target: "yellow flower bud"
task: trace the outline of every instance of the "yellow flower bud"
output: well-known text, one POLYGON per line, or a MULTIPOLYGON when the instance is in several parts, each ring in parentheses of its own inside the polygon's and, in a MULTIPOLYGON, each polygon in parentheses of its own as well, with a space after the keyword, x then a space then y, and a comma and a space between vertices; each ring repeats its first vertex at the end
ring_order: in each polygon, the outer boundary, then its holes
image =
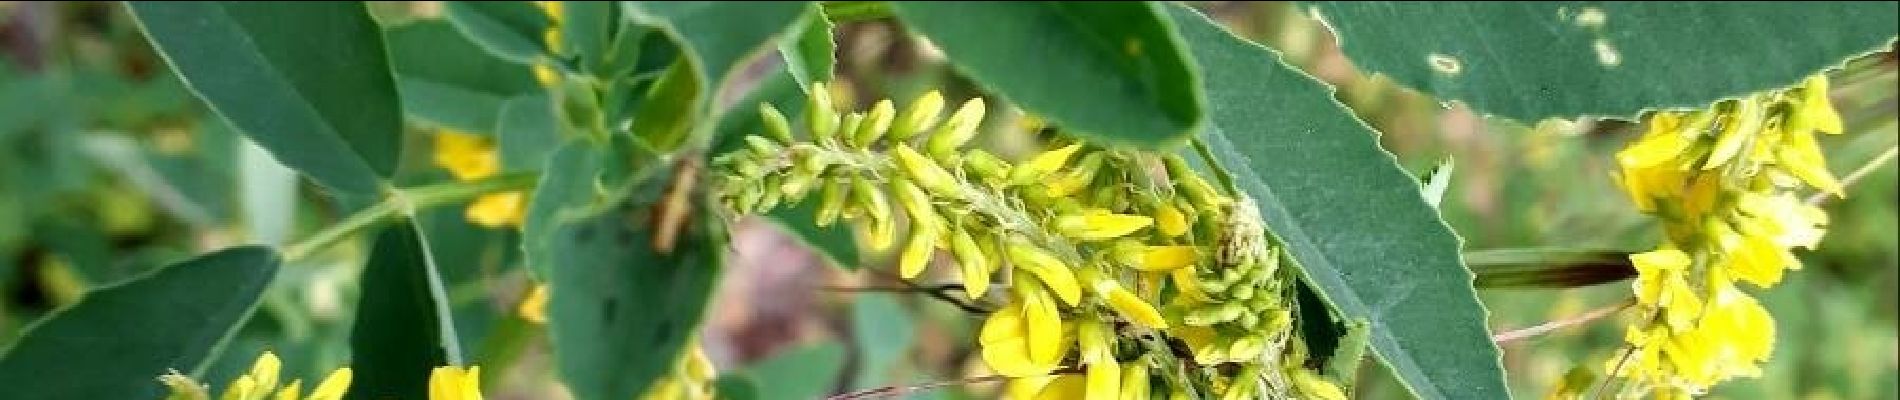
POLYGON ((1121 386, 1120 379, 1122 375, 1119 364, 1110 357, 1107 361, 1088 365, 1086 373, 1086 381, 1087 387, 1085 400, 1119 400, 1121 386))
POLYGON ((1155 218, 1156 226, 1159 232, 1168 237, 1180 237, 1188 231, 1188 225, 1186 217, 1180 210, 1173 206, 1170 202, 1163 201, 1155 206, 1153 218, 1155 218))
POLYGON ((1120 380, 1121 384, 1119 400, 1147 400, 1150 396, 1148 365, 1142 358, 1137 360, 1122 364, 1121 368, 1123 374, 1120 380))
POLYGON ((1791 118, 1791 124, 1794 132, 1813 131, 1832 134, 1842 133, 1843 129, 1842 119, 1831 103, 1828 94, 1828 79, 1825 74, 1818 74, 1807 79, 1801 91, 1802 97, 1795 113, 1791 118))
POLYGON ((771 138, 782 144, 791 144, 795 142, 789 120, 778 110, 769 103, 761 103, 759 109, 760 114, 766 135, 771 138))
POLYGON ((988 263, 988 257, 982 252, 981 247, 966 229, 954 229, 951 235, 951 250, 960 267, 964 288, 968 296, 973 299, 980 299, 986 293, 990 279, 991 267, 988 263))
POLYGON ((853 176, 852 181, 852 188, 851 192, 858 207, 865 211, 868 217, 874 220, 887 220, 891 218, 891 208, 883 192, 878 189, 868 180, 861 176, 853 176))
POLYGON ((1117 245, 1113 250, 1117 261, 1123 265, 1142 271, 1155 272, 1172 271, 1181 268, 1191 266, 1199 259, 1199 248, 1195 246, 1181 245, 1158 246, 1154 245, 1143 245, 1133 242, 1124 242, 1117 245))
POLYGON ((941 159, 946 158, 954 153, 956 148, 960 147, 973 138, 985 114, 985 102, 980 98, 974 98, 967 101, 931 134, 926 144, 927 149, 932 156, 941 159))
POLYGON ((909 217, 914 229, 919 226, 929 226, 933 227, 944 224, 943 220, 933 209, 930 197, 909 180, 900 177, 891 179, 891 191, 897 202, 909 217))
POLYGON ((1095 293, 1104 299, 1106 304, 1120 315, 1139 325, 1153 329, 1165 329, 1169 326, 1166 321, 1153 306, 1111 280, 1099 280, 1093 286, 1095 293))
MULTIPOLYGON (((1103 152, 1095 152, 1083 157, 1074 169, 1057 175, 1054 179, 1049 182, 1045 189, 1045 195, 1049 197, 1068 197, 1080 191, 1094 181, 1096 173, 1104 164, 1103 152)), ((1111 187, 1103 187, 1107 189, 1118 189, 1111 187)))
POLYGON ((815 216, 815 225, 821 227, 831 226, 841 214, 850 196, 850 185, 845 178, 829 178, 826 182, 821 194, 819 206, 815 216))
POLYGON ((922 186, 938 196, 955 199, 963 198, 962 188, 957 179, 934 161, 917 152, 906 144, 898 143, 892 149, 896 163, 905 174, 922 186))
POLYGON ((890 100, 886 99, 875 104, 872 109, 864 118, 857 128, 853 137, 853 144, 859 148, 867 148, 878 140, 889 129, 894 117, 894 106, 890 100))
POLYGON ((891 139, 897 141, 906 141, 917 134, 932 128, 936 123, 945 104, 943 96, 937 90, 931 90, 918 97, 895 120, 890 133, 891 139))
POLYGON ((776 157, 785 150, 782 146, 766 138, 756 135, 747 135, 743 139, 750 150, 762 159, 776 157))
POLYGON ((1047 285, 1066 304, 1074 306, 1080 302, 1081 289, 1077 283, 1073 273, 1062 261, 1038 248, 1026 243, 1017 242, 1006 245, 1006 254, 1011 264, 1030 273, 1047 285))
POLYGON ((1011 167, 1009 163, 981 149, 973 149, 964 154, 965 166, 969 167, 970 172, 992 182, 1003 182, 1008 180, 1011 167))
POLYGON ((1702 169, 1707 170, 1723 165, 1740 153, 1746 143, 1757 136, 1763 123, 1762 104, 1758 98, 1750 97, 1737 101, 1735 110, 1728 114, 1712 151, 1702 169))
POLYGON ((1178 156, 1172 155, 1163 158, 1169 177, 1181 191, 1186 194, 1191 204, 1202 210, 1217 210, 1232 201, 1224 196, 1209 183, 1192 170, 1187 164, 1185 160, 1178 156))
POLYGON ((448 170, 455 179, 463 181, 482 179, 496 174, 500 169, 500 161, 491 139, 485 136, 465 133, 448 129, 444 129, 434 134, 434 164, 448 170))
POLYGON ((843 115, 838 125, 837 142, 843 145, 855 145, 855 133, 859 127, 865 120, 865 114, 854 112, 843 115))
POLYGON ((805 113, 807 127, 814 141, 822 144, 835 140, 838 131, 839 117, 833 106, 829 88, 824 82, 813 83, 807 92, 808 96, 805 113))
POLYGON ((1199 281, 1195 273, 1195 268, 1188 267, 1175 269, 1169 272, 1169 278, 1174 287, 1186 298, 1196 301, 1207 301, 1212 300, 1205 292, 1201 290, 1199 281))
POLYGON ((1070 158, 1081 149, 1082 145, 1078 143, 1069 145, 1055 150, 1046 151, 1033 157, 1025 163, 1012 169, 1010 179, 1013 184, 1030 184, 1060 169, 1067 164, 1070 158))
POLYGON ((1104 209, 1102 212, 1086 212, 1081 215, 1066 215, 1057 218, 1055 227, 1063 236, 1084 241, 1097 241, 1121 237, 1147 227, 1153 224, 1153 219, 1147 216, 1123 214, 1107 214, 1104 209))
POLYGON ((913 279, 921 273, 928 264, 934 251, 938 236, 936 224, 932 223, 914 223, 910 232, 910 236, 900 257, 900 275, 906 279, 913 279))

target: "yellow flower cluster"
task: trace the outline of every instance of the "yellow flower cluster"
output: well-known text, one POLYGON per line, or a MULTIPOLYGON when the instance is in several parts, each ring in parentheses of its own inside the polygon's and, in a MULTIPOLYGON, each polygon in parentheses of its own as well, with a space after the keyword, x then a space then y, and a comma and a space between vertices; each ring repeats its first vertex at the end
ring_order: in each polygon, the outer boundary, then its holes
POLYGON ((1800 268, 1791 248, 1815 248, 1828 220, 1823 211, 1800 200, 1797 193, 1805 184, 1834 195, 1842 194, 1841 184, 1828 172, 1814 133, 1841 133, 1841 119, 1828 100, 1825 76, 1814 76, 1799 87, 1722 102, 1709 109, 1691 112, 1659 112, 1650 116, 1647 133, 1617 154, 1622 184, 1640 210, 1662 220, 1667 240, 1653 251, 1630 256, 1639 274, 1633 285, 1641 312, 1625 334, 1633 353, 1607 362, 1614 375, 1632 380, 1624 394, 1680 398, 1695 395, 1728 378, 1758 376, 1760 363, 1771 354, 1775 322, 1761 304, 1735 286, 1737 280, 1765 289, 1779 283, 1784 270, 1800 268))
POLYGON ((1264 240, 1264 229, 1250 202, 1233 200, 1194 173, 1179 157, 1105 148, 1069 139, 1015 164, 980 149, 960 149, 975 135, 986 110, 982 99, 969 99, 944 119, 944 97, 928 92, 902 108, 885 99, 863 113, 839 113, 823 83, 813 86, 799 127, 810 139, 795 139, 792 121, 768 104, 761 107, 764 134, 745 137, 746 149, 721 156, 714 163, 722 179, 716 191, 724 208, 735 214, 761 213, 817 195, 816 225, 829 226, 843 220, 861 227, 871 248, 882 250, 899 244, 899 219, 907 221, 898 253, 898 273, 907 280, 923 275, 937 250, 946 250, 956 260, 964 289, 973 300, 987 297, 994 277, 1005 277, 1004 305, 988 317, 980 330, 981 357, 992 370, 1015 378, 1007 391, 1018 398, 1146 399, 1151 393, 1182 394, 1190 390, 1240 398, 1258 394, 1262 380, 1279 393, 1308 393, 1287 383, 1279 356, 1291 334, 1290 278, 1264 240), (1175 354, 1172 340, 1186 345, 1185 354, 1175 354))
MULTIPOLYGON (((502 166, 493 140, 485 136, 460 132, 443 128, 434 135, 434 164, 448 171, 456 180, 467 181, 483 179, 498 174, 502 166)), ((510 191, 483 195, 473 200, 466 210, 466 218, 471 222, 484 227, 503 228, 519 226, 524 216, 525 194, 519 191, 510 191)))
MULTIPOLYGON (((278 382, 282 362, 273 352, 263 352, 248 372, 232 381, 218 399, 223 400, 341 400, 352 383, 352 370, 347 367, 339 368, 328 375, 305 397, 301 391, 301 380, 294 380, 280 387, 278 382)), ((436 368, 431 375, 429 385, 429 400, 481 400, 479 380, 479 367, 462 368, 446 366, 436 368)), ((167 400, 208 400, 212 398, 207 387, 186 376, 174 372, 158 378, 170 391, 167 400)))

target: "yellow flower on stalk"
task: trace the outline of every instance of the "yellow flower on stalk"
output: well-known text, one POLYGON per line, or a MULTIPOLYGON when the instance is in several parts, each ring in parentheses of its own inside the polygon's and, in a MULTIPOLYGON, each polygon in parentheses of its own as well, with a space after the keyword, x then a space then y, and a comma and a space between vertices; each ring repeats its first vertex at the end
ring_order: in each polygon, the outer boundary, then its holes
MULTIPOLYGON (((308 399, 313 400, 341 400, 351 383, 352 373, 349 367, 340 368, 327 375, 306 398, 301 391, 301 380, 293 380, 279 388, 278 383, 282 362, 274 353, 267 351, 261 354, 250 370, 232 381, 218 398, 222 400, 263 400, 267 399, 288 400, 308 399)), ((173 372, 158 378, 172 393, 166 398, 177 400, 210 400, 209 391, 202 385, 188 377, 173 372)))
MULTIPOLYGON (((449 129, 443 129, 435 133, 434 164, 448 171, 458 181, 471 181, 492 177, 500 172, 500 159, 492 139, 481 135, 465 133, 449 129)), ((486 194, 475 199, 466 210, 466 218, 471 222, 484 227, 497 228, 520 226, 525 215, 525 194, 517 191, 486 194)))
POLYGON ((1085 241, 1097 241, 1122 237, 1152 225, 1154 220, 1149 216, 1110 213, 1105 210, 1089 210, 1079 215, 1070 215, 1058 217, 1056 221, 1056 228, 1063 235, 1070 238, 1085 241))
POLYGON ((481 400, 483 397, 480 391, 480 366, 471 366, 466 368, 454 366, 442 366, 434 369, 430 375, 429 386, 429 400, 481 400))
POLYGON ((1114 250, 1115 259, 1123 265, 1142 271, 1151 272, 1166 272, 1194 265, 1199 258, 1200 251, 1198 247, 1185 245, 1145 245, 1134 242, 1125 242, 1118 245, 1114 250))

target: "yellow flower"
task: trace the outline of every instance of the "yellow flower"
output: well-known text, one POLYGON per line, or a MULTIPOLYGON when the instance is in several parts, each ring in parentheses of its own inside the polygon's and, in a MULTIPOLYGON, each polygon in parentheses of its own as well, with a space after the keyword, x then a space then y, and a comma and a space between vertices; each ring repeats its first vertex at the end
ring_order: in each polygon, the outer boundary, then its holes
POLYGON ((1082 144, 1072 144, 1062 148, 1043 152, 1033 157, 1025 163, 1012 169, 1011 181, 1016 184, 1030 184, 1060 169, 1067 164, 1070 158, 1081 149, 1082 144))
POLYGON ((1122 237, 1152 225, 1154 220, 1149 216, 1109 213, 1105 210, 1089 210, 1080 215, 1070 215, 1058 217, 1056 221, 1056 228, 1066 237, 1084 241, 1097 241, 1122 237))
MULTIPOLYGON (((1088 365, 1085 373, 1086 395, 1083 399, 1090 400, 1119 400, 1121 385, 1120 381, 1121 373, 1120 365, 1111 358, 1106 361, 1088 365)), ((1064 397, 1070 399, 1075 397, 1064 397)))
POLYGON ((1019 301, 1011 303, 991 314, 981 329, 979 337, 982 357, 987 365, 997 373, 1013 377, 1027 377, 1045 375, 1056 368, 1062 354, 1067 352, 1067 341, 1060 340, 1063 328, 1059 316, 1054 317, 1041 313, 1031 314, 1025 306, 1028 301, 1019 301), (1035 357, 1031 351, 1037 346, 1045 346, 1043 352, 1054 353, 1054 356, 1035 357), (1031 345, 1030 332, 1037 332, 1038 345, 1031 345), (1053 344, 1047 336, 1052 328, 1055 335, 1053 344), (1032 319, 1037 323, 1030 323, 1032 319))
POLYGON ((525 205, 523 192, 514 191, 488 194, 480 196, 470 203, 465 213, 468 220, 476 225, 493 228, 519 226, 523 222, 525 205))
POLYGON ((1076 375, 1061 375, 1052 380, 1037 393, 1033 400, 1071 400, 1082 399, 1095 400, 1089 391, 1089 382, 1084 376, 1076 375))
POLYGON ((1638 277, 1634 285, 1637 298, 1641 304, 1658 308, 1664 311, 1669 326, 1681 328, 1690 325, 1701 311, 1702 303, 1685 280, 1684 271, 1690 266, 1691 261, 1686 253, 1675 249, 1660 249, 1655 251, 1633 254, 1630 258, 1638 271, 1638 277))
POLYGON ((1684 133, 1678 132, 1682 116, 1675 113, 1659 113, 1651 118, 1650 127, 1646 134, 1636 142, 1615 155, 1619 164, 1626 169, 1657 166, 1681 154, 1694 143, 1692 137, 1684 137, 1684 133))
POLYGON ((1189 228, 1185 215, 1177 208, 1172 205, 1168 202, 1164 201, 1155 208, 1154 213, 1154 217, 1157 228, 1163 235, 1170 237, 1178 237, 1186 233, 1189 228))
POLYGON ((1080 301, 1081 290, 1072 271, 1059 259, 1032 245, 1019 242, 1007 244, 1005 251, 1007 257, 1011 264, 1030 273, 1065 303, 1072 306, 1077 305, 1080 301))
POLYGON ((479 400, 483 399, 480 389, 480 373, 479 366, 471 366, 465 369, 461 367, 451 366, 442 366, 434 369, 430 375, 429 388, 429 400, 479 400))
POLYGON ((1802 90, 1800 104, 1791 119, 1794 132, 1801 132, 1815 131, 1832 134, 1842 133, 1843 129, 1841 118, 1832 105, 1828 95, 1828 80, 1825 74, 1818 74, 1805 80, 1802 90))
POLYGON ((1825 158, 1812 132, 1784 132, 1783 140, 1776 154, 1778 166, 1805 182, 1827 193, 1843 197, 1843 187, 1827 168, 1825 158))
POLYGON ((1152 272, 1165 272, 1191 266, 1198 260, 1199 248, 1194 246, 1180 245, 1168 245, 1164 246, 1146 245, 1130 242, 1125 242, 1118 245, 1114 251, 1117 261, 1124 265, 1138 270, 1152 272))
POLYGON ((548 291, 548 285, 544 284, 536 284, 529 293, 519 305, 517 310, 517 314, 524 319, 537 324, 546 324, 546 308, 549 296, 548 291))
POLYGON ((449 171, 455 179, 464 181, 480 179, 495 175, 499 171, 500 162, 491 140, 485 136, 465 133, 448 129, 443 129, 435 134, 434 161, 436 165, 449 171))
MULTIPOLYGON (((261 400, 273 398, 280 400, 296 400, 303 399, 300 380, 293 380, 280 388, 278 384, 282 362, 273 352, 265 351, 255 362, 251 369, 231 382, 219 398, 225 400, 261 400)), ((345 367, 335 370, 319 383, 307 398, 311 400, 337 400, 343 397, 351 382, 352 374, 350 368, 345 367)), ((205 387, 188 377, 173 372, 158 379, 172 391, 168 399, 191 400, 208 400, 209 395, 205 387)))

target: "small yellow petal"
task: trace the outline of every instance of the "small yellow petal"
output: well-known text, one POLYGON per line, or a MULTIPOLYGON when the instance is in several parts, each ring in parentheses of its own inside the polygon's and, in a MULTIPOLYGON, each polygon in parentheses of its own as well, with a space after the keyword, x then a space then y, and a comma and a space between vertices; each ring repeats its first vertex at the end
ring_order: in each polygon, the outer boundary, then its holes
POLYGON ((1139 325, 1154 329, 1165 329, 1169 326, 1166 321, 1152 305, 1136 296, 1131 292, 1119 286, 1114 286, 1101 295, 1105 297, 1107 304, 1120 315, 1139 325))
POLYGON ((343 367, 334 371, 321 381, 315 388, 310 395, 309 400, 339 400, 343 398, 352 381, 353 373, 351 369, 347 367, 343 367))
POLYGON ((1066 374, 1057 377, 1038 393, 1034 400, 1073 400, 1086 398, 1088 386, 1088 382, 1083 375, 1066 374))
POLYGON ((972 299, 982 298, 987 291, 991 274, 991 270, 987 262, 988 258, 983 252, 982 248, 970 234, 964 229, 956 229, 951 236, 951 251, 959 264, 966 293, 972 299))
POLYGON ((1094 241, 1110 239, 1121 237, 1152 225, 1154 221, 1151 217, 1139 215, 1095 213, 1086 213, 1082 215, 1068 215, 1057 218, 1056 227, 1064 236, 1085 241, 1094 241))
POLYGON ((1778 164, 1781 168, 1805 182, 1827 193, 1839 196, 1843 195, 1843 187, 1828 169, 1822 151, 1811 132, 1786 132, 1780 148, 1776 153, 1778 164))
POLYGON ((1189 228, 1185 215, 1178 209, 1171 204, 1164 202, 1154 210, 1154 217, 1157 228, 1163 235, 1170 237, 1178 237, 1186 233, 1189 228))
POLYGON ((1172 271, 1176 269, 1192 266, 1198 260, 1199 248, 1194 246, 1177 245, 1159 246, 1124 243, 1116 247, 1115 252, 1118 261, 1124 265, 1141 271, 1158 272, 1172 271))
POLYGON ((1004 390, 1007 399, 1035 399, 1037 394, 1056 379, 1058 375, 1041 375, 1039 376, 1021 377, 1010 379, 1004 390))
POLYGON ((1077 305, 1080 301, 1081 290, 1072 271, 1062 261, 1031 245, 1019 242, 1006 245, 1006 254, 1012 265, 1031 273, 1050 289, 1065 303, 1071 306, 1077 305))
POLYGON ((1024 313, 1022 302, 1012 302, 993 312, 986 320, 980 331, 979 338, 979 343, 987 345, 991 343, 1024 336, 1026 327, 1023 317, 1024 313))
POLYGON ((249 374, 260 394, 266 394, 276 389, 281 368, 281 360, 273 353, 265 350, 255 363, 249 374))
POLYGON ((983 344, 981 352, 986 365, 999 374, 1015 377, 1030 377, 1048 374, 1056 365, 1039 363, 1032 359, 1028 339, 1024 337, 1014 337, 983 344))
POLYGON ((1107 361, 1088 365, 1086 373, 1086 400, 1119 400, 1121 385, 1120 381, 1121 373, 1119 364, 1111 359, 1107 361))
POLYGON ((301 397, 301 379, 294 379, 288 384, 276 392, 276 400, 299 400, 301 397))
POLYGON ((509 192, 493 193, 480 196, 470 203, 465 213, 468 220, 476 225, 492 228, 502 228, 519 226, 524 216, 524 193, 517 191, 509 192))
POLYGON ((240 377, 233 381, 229 387, 227 387, 220 398, 222 400, 248 400, 254 397, 252 394, 259 390, 255 380, 250 376, 246 375, 240 377))
POLYGON ((1063 322, 1057 304, 1042 287, 1030 279, 1022 279, 1018 281, 1017 292, 1024 309, 1025 331, 1030 359, 1038 364, 1054 364, 1060 361, 1064 352, 1063 322))
POLYGON ((897 164, 910 179, 937 196, 951 198, 963 198, 962 188, 957 179, 935 161, 931 160, 904 143, 897 143, 892 149, 897 164))
POLYGON ((465 181, 479 179, 491 176, 499 172, 500 162, 491 140, 485 136, 465 133, 447 129, 435 133, 434 164, 449 171, 454 178, 465 181))
POLYGON ((1120 400, 1146 400, 1150 398, 1150 388, 1147 362, 1140 359, 1123 364, 1121 367, 1123 374, 1121 378, 1120 400))
POLYGON ((525 320, 538 324, 546 324, 546 315, 545 311, 549 297, 547 284, 537 284, 531 290, 518 307, 517 314, 525 320))
POLYGON ((923 272, 934 253, 935 245, 938 241, 938 228, 931 224, 913 224, 908 240, 900 256, 900 276, 905 279, 914 279, 923 272))
POLYGON ((1828 95, 1828 78, 1823 73, 1809 78, 1805 82, 1799 114, 1796 118, 1802 120, 1815 131, 1832 134, 1842 133, 1843 127, 1841 117, 1832 105, 1828 95))
POLYGON ((1041 153, 1033 157, 1027 162, 1014 168, 1011 173, 1011 181, 1018 184, 1028 184, 1036 181, 1064 167, 1072 156, 1082 148, 1082 144, 1072 144, 1062 148, 1041 153))

